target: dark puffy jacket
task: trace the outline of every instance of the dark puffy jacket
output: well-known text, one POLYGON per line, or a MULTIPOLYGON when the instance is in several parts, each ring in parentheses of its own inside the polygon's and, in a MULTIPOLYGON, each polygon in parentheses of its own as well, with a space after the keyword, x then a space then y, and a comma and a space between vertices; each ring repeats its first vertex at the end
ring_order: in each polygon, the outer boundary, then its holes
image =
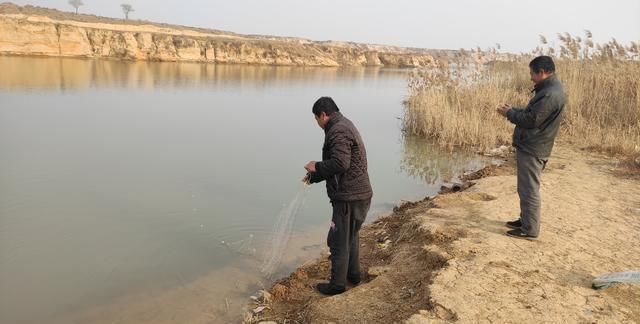
POLYGON ((327 193, 331 201, 353 201, 369 199, 373 196, 367 169, 366 149, 358 131, 351 121, 338 112, 334 112, 325 128, 325 138, 322 153, 323 161, 315 163, 316 172, 308 174, 311 183, 326 181, 327 193))
POLYGON ((541 159, 547 159, 550 155, 564 114, 565 94, 562 85, 558 79, 552 75, 540 84, 536 86, 534 90, 535 94, 526 107, 527 108, 514 108, 508 111, 507 117, 516 127, 513 134, 513 144, 516 148, 541 159))

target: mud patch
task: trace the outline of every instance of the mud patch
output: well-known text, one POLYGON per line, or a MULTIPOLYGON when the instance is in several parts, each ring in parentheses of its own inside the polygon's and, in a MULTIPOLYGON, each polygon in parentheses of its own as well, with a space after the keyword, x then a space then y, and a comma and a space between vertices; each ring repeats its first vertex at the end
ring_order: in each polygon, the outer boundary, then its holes
POLYGON ((268 307, 259 313, 245 316, 245 323, 256 323, 262 321, 271 321, 293 323, 326 322, 401 322, 421 310, 433 311, 451 319, 455 318, 455 314, 438 308, 430 299, 429 285, 435 272, 447 265, 447 258, 437 251, 444 251, 450 243, 466 235, 463 230, 441 232, 425 230, 416 217, 424 213, 431 205, 429 197, 419 202, 408 202, 396 207, 391 215, 385 216, 366 226, 360 231, 362 282, 357 286, 349 285, 345 293, 331 297, 322 296, 314 289, 317 283, 327 281, 330 276, 330 262, 327 255, 302 266, 288 277, 277 282, 271 290, 273 301, 268 307))
POLYGON ((470 181, 477 180, 482 178, 494 176, 516 175, 516 162, 515 158, 512 153, 506 157, 502 164, 498 165, 491 165, 469 174, 465 174, 461 179, 465 181, 470 181))

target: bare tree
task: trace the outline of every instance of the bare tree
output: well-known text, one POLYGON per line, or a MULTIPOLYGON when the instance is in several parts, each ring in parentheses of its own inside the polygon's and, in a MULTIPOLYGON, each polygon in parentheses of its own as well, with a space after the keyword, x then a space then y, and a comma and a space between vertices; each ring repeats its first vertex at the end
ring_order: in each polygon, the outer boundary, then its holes
POLYGON ((122 7, 123 12, 125 15, 125 20, 128 20, 128 17, 129 13, 135 11, 132 6, 133 5, 127 4, 121 4, 121 9, 122 7))
POLYGON ((76 9, 75 13, 78 14, 78 11, 79 7, 84 5, 83 1, 81 0, 69 0, 68 3, 76 9))

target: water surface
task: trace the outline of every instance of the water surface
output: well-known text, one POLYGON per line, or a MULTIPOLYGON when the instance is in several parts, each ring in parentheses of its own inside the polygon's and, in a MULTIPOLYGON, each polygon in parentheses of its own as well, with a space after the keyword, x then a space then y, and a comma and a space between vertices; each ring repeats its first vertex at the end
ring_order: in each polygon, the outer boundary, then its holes
MULTIPOLYGON (((131 323, 215 322, 235 319, 250 293, 271 282, 256 270, 279 211, 299 190, 305 162, 320 159, 324 131, 317 127, 310 108, 319 96, 332 95, 344 114, 358 126, 367 146, 374 196, 369 221, 388 211, 401 200, 412 200, 435 194, 441 182, 461 171, 479 167, 479 161, 471 155, 440 152, 421 139, 402 137, 401 120, 408 70, 364 68, 355 69, 231 66, 180 63, 155 63, 43 58, 0 57, 0 224, 0 323, 108 322, 131 323), (254 255, 222 245, 221 241, 257 249, 254 255)), ((324 242, 325 228, 330 219, 330 208, 323 184, 310 187, 305 205, 295 219, 294 232, 279 274, 284 274, 303 260, 316 257, 324 242)))

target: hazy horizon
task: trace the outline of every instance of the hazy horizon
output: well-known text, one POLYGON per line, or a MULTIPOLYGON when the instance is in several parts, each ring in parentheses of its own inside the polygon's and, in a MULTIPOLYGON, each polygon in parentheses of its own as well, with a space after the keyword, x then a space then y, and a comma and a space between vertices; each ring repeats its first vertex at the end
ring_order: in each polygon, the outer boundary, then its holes
MULTIPOLYGON (((168 1, 161 4, 149 0, 109 1, 96 2, 89 0, 84 0, 84 6, 80 7, 80 13, 117 18, 123 18, 120 3, 129 3, 136 10, 130 14, 130 19, 215 29, 244 34, 298 37, 319 41, 329 40, 434 49, 487 48, 500 44, 503 51, 514 52, 526 52, 539 45, 539 35, 544 35, 552 45, 557 44, 557 34, 567 32, 576 36, 584 36, 584 30, 591 30, 595 42, 605 42, 614 38, 625 45, 640 40, 640 0, 617 0, 604 3, 592 1, 560 1, 542 0, 535 3, 536 9, 532 9, 533 3, 516 3, 505 0, 490 0, 482 2, 470 0, 460 0, 432 5, 428 3, 408 0, 399 0, 393 3, 374 3, 369 1, 355 0, 343 3, 337 0, 331 0, 320 3, 305 3, 294 0, 262 1, 254 0, 214 3, 202 0, 168 1)), ((31 5, 73 12, 74 8, 65 0, 32 0, 28 1, 8 1, 22 6, 31 5)))

